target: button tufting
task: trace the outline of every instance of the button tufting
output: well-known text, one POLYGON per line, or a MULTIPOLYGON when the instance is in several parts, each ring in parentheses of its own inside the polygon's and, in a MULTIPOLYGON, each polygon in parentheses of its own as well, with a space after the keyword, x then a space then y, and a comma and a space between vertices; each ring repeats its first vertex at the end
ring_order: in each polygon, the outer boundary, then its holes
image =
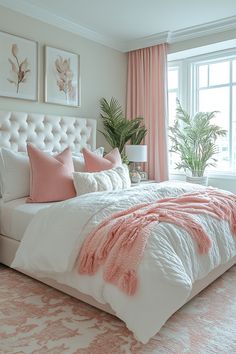
POLYGON ((59 134, 60 132, 60 130, 56 128, 53 128, 52 130, 53 136, 55 134, 59 134))
POLYGON ((28 124, 32 122, 32 118, 29 116, 27 116, 26 121, 27 125, 28 124))
POLYGON ((59 140, 60 145, 61 144, 65 144, 66 142, 66 140, 62 138, 59 140))
MULTIPOLYGON (((80 151, 81 141, 85 144, 88 140, 91 142, 94 135, 91 138, 91 132, 95 127, 96 122, 92 120, 88 122, 86 119, 73 117, 51 116, 33 113, 8 112, 0 111, 0 126, 1 146, 10 147, 16 149, 26 150, 25 149, 26 142, 30 142, 43 149, 48 149, 56 151, 61 151, 65 146, 70 145, 73 151, 80 151)), ((95 140, 92 145, 93 149, 95 146, 95 140)))
POLYGON ((48 143, 52 142, 52 138, 46 137, 43 141, 44 143, 48 143))
POLYGON ((26 132, 26 129, 22 127, 21 127, 18 129, 18 133, 22 133, 26 132))
POLYGON ((37 128, 36 127, 35 132, 38 136, 39 133, 43 132, 43 130, 39 128, 37 128))
POLYGON ((69 128, 66 132, 67 135, 73 135, 74 133, 74 131, 70 129, 69 128))

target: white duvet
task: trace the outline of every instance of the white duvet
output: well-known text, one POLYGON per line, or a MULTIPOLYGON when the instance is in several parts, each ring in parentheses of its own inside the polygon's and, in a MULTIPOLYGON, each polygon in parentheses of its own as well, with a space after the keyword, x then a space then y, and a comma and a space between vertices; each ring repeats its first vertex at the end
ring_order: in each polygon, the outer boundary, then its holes
POLYGON ((164 223, 156 224, 152 229, 146 249, 138 271, 139 281, 139 288, 135 296, 128 296, 112 284, 104 282, 101 268, 98 273, 93 276, 79 275, 73 268, 83 241, 92 229, 106 217, 116 212, 130 207, 136 204, 154 200, 168 196, 176 196, 188 191, 204 188, 200 186, 177 182, 167 182, 158 184, 150 184, 144 187, 140 186, 122 191, 91 193, 56 204, 38 212, 28 227, 13 262, 12 267, 38 276, 51 278, 92 296, 101 303, 108 303, 111 307, 133 333, 137 339, 145 343, 159 330, 166 321, 188 298, 195 281, 204 277, 217 266, 225 263, 236 255, 236 238, 232 236, 228 222, 214 219, 208 216, 199 215, 195 216, 204 226, 213 242, 213 246, 208 254, 202 255, 198 253, 197 246, 189 234, 184 230, 172 224, 164 223))

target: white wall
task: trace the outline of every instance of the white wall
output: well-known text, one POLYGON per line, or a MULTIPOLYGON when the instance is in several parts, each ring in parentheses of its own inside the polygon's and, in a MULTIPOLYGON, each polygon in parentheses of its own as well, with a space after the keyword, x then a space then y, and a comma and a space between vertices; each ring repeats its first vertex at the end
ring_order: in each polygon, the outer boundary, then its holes
MULTIPOLYGON (((39 102, 36 103, 24 100, 12 99, 0 97, 0 110, 10 110, 57 114, 98 119, 98 127, 101 127, 99 116, 100 111, 99 106, 99 99, 102 97, 110 98, 112 96, 116 97, 125 109, 126 80, 127 62, 126 54, 117 51, 58 28, 33 19, 0 6, 0 30, 24 37, 30 39, 38 41, 39 45, 39 102), (77 108, 43 103, 44 87, 44 45, 48 45, 77 53, 80 55, 81 81, 81 107, 77 108)), ((97 145, 104 145, 104 140, 99 132, 97 135, 97 145)))

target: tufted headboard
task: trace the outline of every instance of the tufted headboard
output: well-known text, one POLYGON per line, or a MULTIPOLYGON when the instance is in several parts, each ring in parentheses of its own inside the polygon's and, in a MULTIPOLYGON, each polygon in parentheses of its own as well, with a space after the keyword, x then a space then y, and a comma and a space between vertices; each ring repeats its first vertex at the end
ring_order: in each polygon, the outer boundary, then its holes
POLYGON ((84 147, 88 147, 92 149, 96 149, 96 120, 73 117, 69 117, 53 115, 29 113, 0 111, 0 147, 4 147, 9 148, 15 151, 25 151, 27 142, 31 142, 40 149, 50 151, 57 152, 61 151, 68 146, 70 146, 72 151, 79 152, 84 147))

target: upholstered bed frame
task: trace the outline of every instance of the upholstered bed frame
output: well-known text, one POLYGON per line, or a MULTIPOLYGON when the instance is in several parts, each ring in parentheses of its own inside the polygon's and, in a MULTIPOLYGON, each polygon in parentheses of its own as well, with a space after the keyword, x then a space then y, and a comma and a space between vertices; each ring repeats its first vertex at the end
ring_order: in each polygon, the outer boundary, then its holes
MULTIPOLYGON (((0 147, 6 147, 16 151, 25 151, 27 142, 31 142, 39 148, 49 151, 58 152, 70 145, 72 151, 79 152, 82 147, 88 147, 92 149, 96 148, 96 120, 89 119, 29 113, 0 111, 0 147)), ((72 288, 68 287, 46 278, 37 278, 38 280, 74 297, 112 314, 115 314, 109 305, 105 305, 98 302, 91 297, 80 292, 72 288)), ((227 263, 218 267, 208 274, 208 276, 196 282, 194 285, 190 295, 186 302, 188 301, 211 283, 228 269, 236 263, 236 256, 227 263)), ((0 235, 0 262, 10 267, 20 242, 8 237, 4 235, 0 235)))
POLYGON ((73 151, 78 152, 85 146, 95 150, 96 144, 96 120, 83 118, 59 116, 42 114, 18 112, 12 112, 0 111, 0 147, 5 147, 17 151, 26 151, 26 144, 31 141, 34 145, 43 150, 57 152, 62 150, 69 146, 73 151))

